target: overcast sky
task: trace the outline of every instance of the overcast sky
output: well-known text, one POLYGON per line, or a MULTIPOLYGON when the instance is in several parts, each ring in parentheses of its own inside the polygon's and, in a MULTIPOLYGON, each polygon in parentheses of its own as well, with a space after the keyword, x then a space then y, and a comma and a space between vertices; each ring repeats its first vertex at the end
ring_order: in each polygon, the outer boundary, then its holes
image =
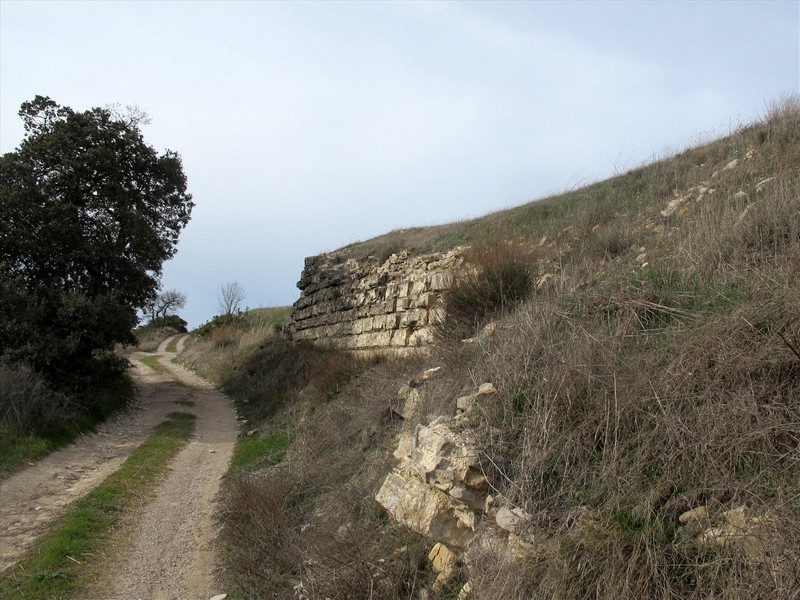
POLYGON ((190 301, 182 315, 195 327, 215 314, 220 284, 236 280, 245 287, 248 307, 291 304, 305 257, 402 227, 447 222, 522 203, 610 175, 732 129, 763 114, 767 102, 800 89, 800 2, 498 2, 450 3, 428 2, 0 2, 0 153, 15 150, 23 134, 18 105, 40 93, 77 110, 115 103, 143 107, 153 120, 144 130, 145 140, 160 151, 168 148, 181 153, 196 207, 175 259, 165 266, 163 287, 184 290, 190 301))

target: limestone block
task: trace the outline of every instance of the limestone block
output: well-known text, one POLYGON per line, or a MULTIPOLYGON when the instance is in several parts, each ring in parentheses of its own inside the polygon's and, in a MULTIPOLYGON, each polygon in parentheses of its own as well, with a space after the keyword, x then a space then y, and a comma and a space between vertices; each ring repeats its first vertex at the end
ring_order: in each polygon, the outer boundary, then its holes
POLYGON ((430 552, 427 558, 431 561, 434 572, 439 573, 447 572, 451 571, 457 558, 455 554, 444 544, 438 541, 430 552))
POLYGON ((358 319, 353 322, 353 335, 359 335, 364 333, 367 327, 371 326, 371 322, 366 319, 358 319))
POLYGON ((430 277, 428 289, 432 291, 443 291, 449 289, 452 285, 452 275, 448 272, 439 272, 434 274, 430 277))
POLYGON ((518 532, 530 522, 531 516, 526 513, 522 510, 518 508, 511 508, 503 506, 499 509, 495 515, 495 521, 500 528, 510 532, 518 532))
POLYGON ((392 331, 381 331, 373 334, 374 336, 372 346, 381 347, 391 346, 392 331))
POLYGON ((421 294, 416 298, 415 305, 421 308, 432 308, 436 303, 440 297, 440 294, 433 292, 426 292, 421 294))
POLYGON ((682 513, 679 517, 679 522, 684 525, 695 522, 707 522, 709 517, 707 506, 701 506, 682 513))
POLYGON ((483 512, 485 505, 485 499, 473 491, 469 489, 463 484, 457 483, 450 488, 449 495, 466 504, 476 511, 483 512))
POLYGON ((421 482, 414 478, 407 478, 393 472, 385 480, 376 497, 377 502, 383 506, 396 521, 434 540, 441 542, 452 548, 464 548, 472 539, 474 532, 459 520, 455 510, 459 503, 444 493, 421 482))
MULTIPOLYGON (((414 432, 410 430, 402 431, 398 438, 398 445, 393 454, 399 461, 407 460, 414 448, 415 444, 415 439, 414 432)), ((406 418, 406 411, 404 405, 402 417, 406 418)), ((413 409, 407 412, 411 415, 413 409)))
POLYGON ((707 529, 698 537, 698 542, 722 546, 732 545, 738 548, 750 560, 756 562, 762 562, 766 559, 770 544, 770 516, 764 515, 748 518, 745 506, 740 506, 723 513, 721 526, 707 529))
POLYGON ((397 293, 396 298, 407 298, 409 295, 413 286, 413 283, 409 281, 404 281, 398 285, 397 289, 397 293))
POLYGON ((493 395, 497 393, 496 389, 492 383, 485 383, 480 385, 476 395, 480 396, 493 395))
POLYGON ((434 335, 432 330, 428 327, 423 327, 415 330, 410 334, 407 341, 407 345, 410 346, 419 347, 428 346, 432 344, 434 340, 434 335))
POLYGON ((465 412, 470 410, 474 406, 476 399, 476 395, 471 393, 470 395, 464 396, 457 398, 456 403, 457 410, 465 412))
POLYGON ((402 313, 399 323, 399 327, 418 327, 426 325, 428 321, 428 312, 424 309, 421 308, 417 309, 411 309, 402 313))
POLYGON ((390 344, 394 347, 404 347, 409 345, 409 338, 410 334, 409 330, 405 329, 396 329, 392 331, 392 335, 390 344))

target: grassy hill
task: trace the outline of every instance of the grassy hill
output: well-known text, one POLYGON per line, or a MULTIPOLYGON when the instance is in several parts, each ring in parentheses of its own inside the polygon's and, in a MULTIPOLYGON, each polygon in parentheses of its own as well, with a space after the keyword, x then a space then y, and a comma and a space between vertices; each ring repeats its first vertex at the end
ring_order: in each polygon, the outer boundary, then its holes
MULTIPOLYGON (((359 362, 349 356, 289 343, 275 333, 239 334, 260 340, 237 349, 214 375, 235 396, 254 438, 285 440, 279 467, 238 465, 227 490, 225 524, 230 572, 243 597, 416 598, 424 588, 430 598, 697 598, 796 598, 800 590, 800 100, 794 96, 775 106, 763 119, 724 138, 584 188, 477 219, 441 226, 401 230, 342 249, 353 257, 436 250, 468 243, 480 274, 464 274, 446 299, 453 315, 429 357, 402 361, 359 362), (373 498, 391 467, 399 424, 391 415, 398 389, 430 366, 443 369, 421 386, 420 423, 455 411, 456 399, 491 381, 498 393, 482 406, 473 429, 493 495, 528 515, 536 549, 519 561, 477 548, 460 557, 450 581, 434 589, 436 574, 426 556, 434 543, 391 522, 373 498)), ((195 365, 214 354, 194 354, 195 365)))

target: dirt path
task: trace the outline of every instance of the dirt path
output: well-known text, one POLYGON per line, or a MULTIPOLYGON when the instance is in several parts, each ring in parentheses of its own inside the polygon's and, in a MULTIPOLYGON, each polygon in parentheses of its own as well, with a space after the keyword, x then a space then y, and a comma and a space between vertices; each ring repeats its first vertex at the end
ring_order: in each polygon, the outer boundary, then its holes
MULTIPOLYGON (((114 534, 111 545, 116 549, 99 570, 102 574, 87 598, 203 599, 218 593, 214 580, 216 568, 213 547, 217 531, 213 518, 221 478, 226 471, 237 435, 236 418, 229 401, 194 374, 171 363, 174 354, 166 352, 168 340, 159 347, 160 360, 184 385, 176 385, 170 376, 156 373, 139 362, 142 355, 133 355, 138 401, 132 409, 101 426, 96 433, 81 437, 76 444, 55 453, 3 483, 0 510, 0 569, 9 567, 67 506, 90 491, 121 464, 127 456, 169 412, 180 410, 197 414, 196 434, 174 460, 167 475, 136 519, 114 534), (194 406, 179 405, 176 401, 193 401, 194 406)), ((178 350, 182 348, 184 339, 178 339, 178 350)))

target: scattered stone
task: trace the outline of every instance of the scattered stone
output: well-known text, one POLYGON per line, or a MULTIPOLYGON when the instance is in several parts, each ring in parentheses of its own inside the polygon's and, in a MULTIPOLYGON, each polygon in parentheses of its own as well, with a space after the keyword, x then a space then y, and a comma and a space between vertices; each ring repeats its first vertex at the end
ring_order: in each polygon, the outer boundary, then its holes
POLYGON ((454 553, 447 548, 447 546, 441 543, 437 543, 429 554, 428 558, 432 563, 433 569, 437 574, 433 587, 434 591, 441 590, 449 581, 453 576, 456 557, 454 553))
POLYGON ((548 239, 547 235, 544 235, 540 240, 538 244, 539 248, 540 247, 544 246, 548 239))
POLYGON ((635 260, 640 263, 645 263, 647 260, 647 254, 643 252, 637 256, 635 260))
POLYGON ((732 544, 741 550, 748 559, 758 563, 765 560, 770 540, 770 536, 767 527, 770 520, 768 516, 762 516, 747 518, 745 506, 739 506, 723 513, 722 518, 723 523, 719 526, 706 529, 697 539, 701 543, 725 546, 732 544))
POLYGON ((739 159, 733 159, 723 167, 722 171, 730 170, 734 169, 739 165, 740 161, 739 159))
POLYGON ((748 150, 748 151, 745 155, 745 160, 749 160, 753 158, 757 153, 757 151, 754 147, 748 150))
POLYGON ((679 522, 683 525, 685 525, 696 522, 707 522, 709 517, 707 506, 701 506, 682 513, 679 517, 679 522))
POLYGON ((664 210, 660 213, 662 217, 668 217, 672 215, 682 206, 687 202, 689 198, 685 196, 680 196, 674 199, 669 202, 664 210))
POLYGON ((462 484, 455 484, 448 492, 450 496, 466 504, 476 511, 482 511, 485 505, 485 500, 462 484))
POLYGON ((775 177, 770 177, 762 180, 757 183, 755 187, 757 191, 761 191, 766 185, 775 179, 775 177))
POLYGON ((492 383, 485 383, 480 385, 476 395, 480 396, 489 395, 493 395, 497 393, 496 389, 492 383))
POLYGON ((471 582, 466 582, 459 592, 457 600, 467 600, 470 598, 472 591, 472 586, 471 582))
POLYGON ((530 521, 531 516, 518 508, 509 508, 504 506, 499 509, 495 516, 495 521, 500 528, 510 532, 516 532, 527 523, 530 521))
POLYGON ((434 367, 423 371, 421 378, 424 382, 429 379, 441 371, 442 367, 434 367))
POLYGON ((734 194, 734 198, 738 199, 742 198, 746 198, 749 196, 744 191, 740 190, 734 194))
POLYGON ((538 291, 543 288, 551 281, 555 279, 556 275, 552 273, 546 273, 539 278, 536 286, 538 291))
POLYGON ((456 560, 456 556, 445 544, 438 542, 429 553, 428 558, 431 561, 433 569, 436 573, 441 573, 451 571, 456 560))
POLYGON ((457 409, 465 412, 470 410, 475 404, 476 397, 473 393, 473 395, 464 396, 457 398, 456 403, 457 409))
POLYGON ((210 598, 209 600, 226 600, 228 597, 228 595, 226 594, 219 594, 210 598))

